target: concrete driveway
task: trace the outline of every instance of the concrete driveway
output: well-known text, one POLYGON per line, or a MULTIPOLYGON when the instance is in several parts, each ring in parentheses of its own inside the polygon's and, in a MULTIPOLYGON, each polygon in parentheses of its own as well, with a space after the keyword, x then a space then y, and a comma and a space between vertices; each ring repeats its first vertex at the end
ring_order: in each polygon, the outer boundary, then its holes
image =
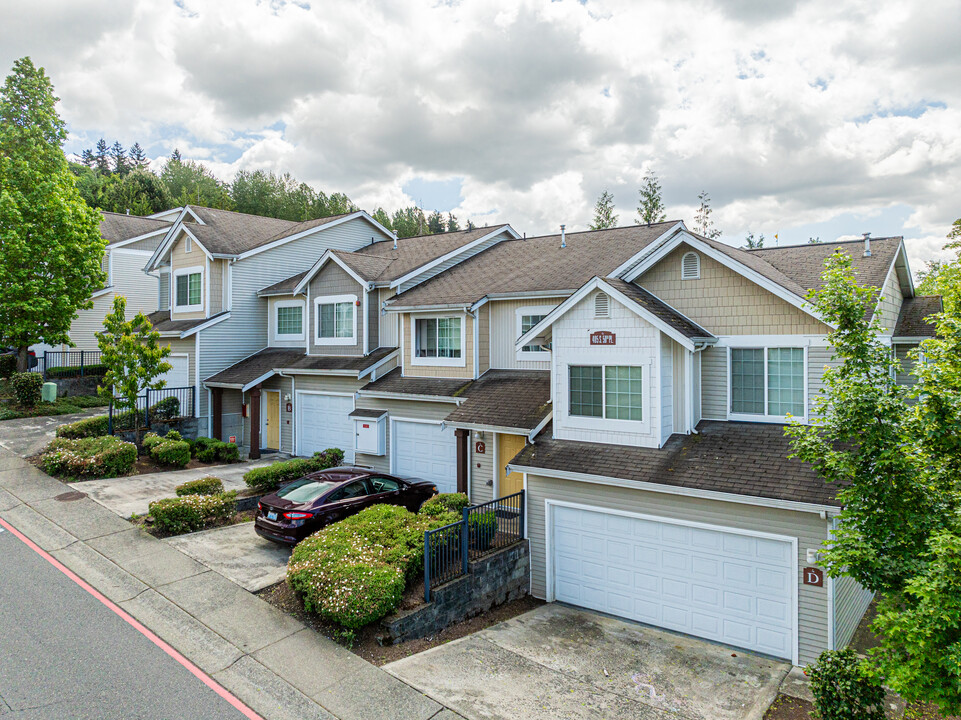
POLYGON ((385 670, 471 720, 582 718, 613 720, 655 720, 683 718, 694 720, 729 720, 761 719, 775 696, 790 664, 553 603, 475 634, 385 666, 385 670))
POLYGON ((30 457, 39 453, 54 439, 56 427, 82 419, 106 414, 106 408, 101 407, 89 409, 79 413, 65 415, 15 419, 0 422, 0 446, 5 448, 22 457, 30 457))

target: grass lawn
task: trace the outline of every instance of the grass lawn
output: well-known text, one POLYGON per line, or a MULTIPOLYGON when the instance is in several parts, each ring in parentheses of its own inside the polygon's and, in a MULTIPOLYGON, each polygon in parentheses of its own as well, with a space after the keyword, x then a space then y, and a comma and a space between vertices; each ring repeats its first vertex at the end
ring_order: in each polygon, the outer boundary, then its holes
POLYGON ((42 402, 34 407, 21 407, 14 404, 12 399, 0 398, 0 421, 31 417, 50 416, 78 413, 85 409, 99 407, 106 407, 107 402, 97 396, 76 396, 72 397, 62 397, 51 403, 42 402))

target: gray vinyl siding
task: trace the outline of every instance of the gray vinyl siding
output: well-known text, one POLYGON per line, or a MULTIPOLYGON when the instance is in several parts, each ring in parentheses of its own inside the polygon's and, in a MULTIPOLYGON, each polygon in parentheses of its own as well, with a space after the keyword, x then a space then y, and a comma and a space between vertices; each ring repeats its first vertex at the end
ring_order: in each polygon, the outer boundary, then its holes
POLYGON ((359 409, 388 409, 388 417, 386 421, 386 452, 384 456, 376 456, 359 453, 356 454, 355 462, 360 465, 368 466, 382 472, 391 472, 390 462, 392 437, 391 439, 390 417, 434 420, 441 421, 457 407, 454 403, 440 402, 421 402, 414 400, 401 400, 361 397, 356 397, 355 407, 359 409))
POLYGON ((918 380, 914 374, 914 363, 909 354, 912 350, 919 348, 918 344, 899 344, 894 346, 895 357, 900 364, 900 368, 896 374, 896 380, 897 384, 909 387, 913 387, 918 380))
POLYGON ((157 310, 167 310, 170 306, 170 272, 161 272, 159 276, 158 297, 157 310))
POLYGON ((227 441, 232 436, 236 437, 237 446, 247 446, 249 442, 249 436, 248 421, 242 417, 242 404, 248 400, 239 390, 224 389, 222 400, 222 436, 222 440, 227 441))
POLYGON ((701 413, 704 419, 727 420, 727 348, 710 347, 700 353, 701 359, 701 413))
POLYGON ((378 293, 372 290, 368 295, 368 353, 379 347, 379 327, 380 313, 378 305, 378 293))
POLYGON ((471 249, 463 252, 414 277, 397 288, 398 292, 402 292, 424 282, 429 279, 472 257, 504 240, 508 240, 513 239, 507 232, 502 232, 471 249))
POLYGON ((152 253, 158 248, 165 236, 164 232, 151 237, 123 246, 123 250, 138 250, 152 253))
POLYGON ((808 401, 810 417, 815 417, 815 398, 819 397, 824 387, 823 376, 825 368, 831 366, 836 366, 840 364, 834 359, 833 350, 829 345, 824 347, 808 347, 808 401))
POLYGON ((774 534, 798 539, 798 640, 801 665, 813 662, 821 651, 828 648, 828 601, 827 588, 801 584, 800 570, 805 566, 806 549, 820 547, 826 535, 828 525, 817 514, 751 506, 692 497, 558 479, 529 474, 527 480, 528 519, 527 525, 531 551, 531 594, 539 598, 546 598, 546 534, 545 501, 551 499, 610 509, 774 534))
POLYGON ((363 355, 363 306, 354 306, 354 314, 356 343, 341 345, 315 345, 315 339, 318 328, 317 299, 326 296, 351 295, 356 296, 357 301, 363 302, 364 288, 340 266, 333 262, 329 262, 323 268, 311 281, 309 285, 308 335, 311 354, 324 355, 363 355))
POLYGON ((702 387, 701 370, 701 358, 702 352, 695 352, 693 355, 693 386, 694 424, 695 426, 700 420, 702 415, 701 400, 702 387))
POLYGON ((835 648, 841 649, 847 646, 851 641, 859 623, 873 598, 873 594, 850 577, 843 576, 834 580, 835 648))
POLYGON ((485 454, 477 454, 474 450, 479 439, 477 431, 471 431, 469 441, 471 461, 469 470, 470 474, 470 491, 469 496, 472 503, 477 504, 487 502, 493 499, 494 453, 494 432, 484 432, 485 454))

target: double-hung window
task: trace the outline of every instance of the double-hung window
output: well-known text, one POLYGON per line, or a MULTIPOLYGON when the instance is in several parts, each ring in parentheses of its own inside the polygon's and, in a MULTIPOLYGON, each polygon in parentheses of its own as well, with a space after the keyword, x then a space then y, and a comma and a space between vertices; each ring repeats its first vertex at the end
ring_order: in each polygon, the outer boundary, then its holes
POLYGON ((754 419, 782 419, 789 415, 805 418, 805 354, 803 348, 732 348, 730 352, 730 381, 731 403, 730 410, 732 415, 754 416, 754 419))
POLYGON ((278 340, 287 341, 304 340, 304 307, 302 301, 280 301, 275 304, 274 333, 278 340))
POLYGON ((356 343, 355 303, 357 299, 353 296, 336 296, 316 299, 316 340, 317 344, 351 345, 356 343))
POLYGON ((181 272, 176 274, 175 279, 175 305, 177 309, 196 309, 202 307, 202 274, 199 270, 195 272, 181 272))
POLYGON ((569 367, 569 414, 573 416, 620 420, 643 421, 643 369, 639 366, 573 366, 569 367))
POLYGON ((461 317, 441 317, 437 318, 414 318, 413 341, 414 359, 428 364, 460 364, 463 356, 463 323, 461 317))

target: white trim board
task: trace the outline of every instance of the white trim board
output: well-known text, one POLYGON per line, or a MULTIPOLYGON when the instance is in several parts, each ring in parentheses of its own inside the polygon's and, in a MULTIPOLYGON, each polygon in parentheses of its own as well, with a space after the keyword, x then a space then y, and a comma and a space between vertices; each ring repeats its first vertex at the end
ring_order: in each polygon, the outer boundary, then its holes
POLYGON ((309 228, 294 234, 280 238, 267 244, 242 252, 235 257, 239 260, 245 259, 252 256, 275 248, 279 246, 312 234, 319 233, 358 218, 364 219, 378 230, 387 236, 387 240, 392 239, 396 236, 365 211, 361 210, 349 214, 336 220, 309 228))

